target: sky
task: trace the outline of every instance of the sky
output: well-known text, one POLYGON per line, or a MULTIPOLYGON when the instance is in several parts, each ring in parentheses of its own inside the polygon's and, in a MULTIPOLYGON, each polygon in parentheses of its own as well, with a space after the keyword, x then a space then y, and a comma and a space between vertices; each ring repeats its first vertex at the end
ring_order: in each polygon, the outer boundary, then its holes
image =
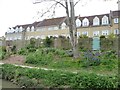
MULTIPOLYGON (((21 25, 36 22, 34 21, 38 21, 48 18, 50 18, 50 14, 53 12, 49 13, 43 17, 41 19, 40 14, 40 13, 45 11, 50 5, 51 4, 52 4, 52 2, 50 3, 46 2, 48 3, 34 4, 33 3, 34 0, 0 0, 0 37, 5 35, 5 33, 8 29, 9 27, 13 27, 17 25, 21 25)), ((118 10, 118 6, 117 1, 119 0, 110 0, 106 1, 100 0, 81 0, 75 7, 75 15, 78 16, 76 15, 85 16, 96 15, 108 13, 111 11, 109 10, 115 11, 113 10, 118 10)), ((56 8, 55 16, 53 17, 59 17, 66 16, 65 9, 62 7, 58 7, 60 6, 56 7, 56 8)), ((76 1, 78 0, 73 0, 76 1)))

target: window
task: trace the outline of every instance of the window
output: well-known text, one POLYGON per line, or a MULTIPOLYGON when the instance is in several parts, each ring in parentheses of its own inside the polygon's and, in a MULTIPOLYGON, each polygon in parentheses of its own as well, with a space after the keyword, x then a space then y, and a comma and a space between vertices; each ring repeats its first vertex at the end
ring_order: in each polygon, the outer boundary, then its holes
POLYGON ((19 32, 22 32, 23 30, 21 25, 19 32))
POLYGON ((63 22, 61 26, 61 29, 65 29, 66 28, 66 24, 63 22))
POLYGON ((76 27, 80 27, 81 25, 81 21, 78 19, 76 19, 76 27))
POLYGON ((103 16, 102 21, 102 25, 108 25, 108 18, 105 14, 105 16, 103 16))
POLYGON ((89 26, 89 20, 86 18, 84 18, 82 22, 82 26, 84 27, 89 26))
POLYGON ((114 22, 116 25, 119 21, 119 19, 118 18, 114 18, 114 22))
POLYGON ((81 36, 80 35, 80 32, 77 32, 77 37, 81 36))
POLYGON ((15 31, 17 34, 18 30, 19 32, 18 27, 16 27, 15 31))
POLYGON ((94 31, 93 34, 93 36, 99 36, 99 31, 94 31))
POLYGON ((34 32, 34 26, 32 26, 31 29, 32 32, 34 32))
POLYGON ((48 30, 53 30, 53 27, 49 27, 48 30))
POLYGON ((30 27, 27 27, 27 31, 29 32, 30 31, 30 27))
POLYGON ((100 23, 100 21, 98 17, 95 17, 93 20, 93 25, 99 25, 100 23))
POLYGON ((109 31, 107 30, 103 30, 102 33, 102 35, 109 35, 109 31))
POLYGON ((88 36, 88 32, 86 31, 81 33, 83 34, 81 35, 85 35, 88 36))
POLYGON ((58 27, 54 27, 54 30, 58 30, 58 27))
POLYGON ((119 34, 119 32, 120 34, 119 29, 115 29, 114 32, 114 34, 119 34))

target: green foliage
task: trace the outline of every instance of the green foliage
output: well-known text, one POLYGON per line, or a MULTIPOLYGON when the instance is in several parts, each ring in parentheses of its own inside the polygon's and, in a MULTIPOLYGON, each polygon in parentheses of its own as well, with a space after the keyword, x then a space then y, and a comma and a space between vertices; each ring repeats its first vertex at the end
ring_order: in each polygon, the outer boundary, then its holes
POLYGON ((71 82, 71 86, 74 88, 116 88, 118 83, 117 82, 117 77, 115 76, 105 76, 99 75, 92 73, 91 74, 85 73, 81 73, 76 75, 71 79, 72 84, 71 82))
POLYGON ((27 54, 27 50, 24 48, 20 48, 22 49, 18 50, 18 54, 22 55, 26 55, 27 54))
POLYGON ((51 60, 53 59, 53 55, 50 53, 47 54, 41 50, 42 51, 37 51, 34 53, 29 53, 27 57, 26 58, 26 63, 33 64, 44 65, 48 65, 51 60))
POLYGON ((75 74, 75 73, 66 72, 51 70, 47 70, 35 69, 19 67, 13 65, 5 64, 1 66, 3 67, 2 70, 2 75, 4 79, 8 79, 9 80, 13 79, 17 79, 17 83, 21 86, 24 86, 28 88, 31 87, 37 87, 35 86, 40 85, 44 87, 63 87, 67 86, 68 87, 77 89, 78 88, 117 88, 118 82, 118 78, 115 74, 115 76, 109 75, 101 75, 93 73, 83 73, 85 72, 75 74), (14 77, 17 75, 17 78, 14 77))
POLYGON ((45 47, 51 47, 53 40, 52 42, 52 38, 46 37, 46 40, 45 38, 44 43, 45 47))
POLYGON ((102 38, 106 38, 103 34, 102 36, 101 34, 100 39, 102 38))

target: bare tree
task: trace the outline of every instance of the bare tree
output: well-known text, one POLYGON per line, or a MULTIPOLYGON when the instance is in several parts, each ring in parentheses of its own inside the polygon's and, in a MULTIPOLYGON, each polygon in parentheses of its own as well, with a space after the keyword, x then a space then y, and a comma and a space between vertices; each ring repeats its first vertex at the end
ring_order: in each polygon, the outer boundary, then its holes
MULTIPOLYGON (((78 58, 79 56, 79 55, 77 47, 77 30, 75 22, 75 14, 74 7, 81 1, 83 0, 76 0, 76 2, 73 1, 75 0, 35 0, 34 4, 45 2, 54 2, 43 14, 42 12, 41 18, 43 16, 50 11, 50 9, 54 8, 53 9, 53 13, 55 13, 55 9, 58 4, 65 8, 67 17, 67 24, 69 28, 70 40, 72 47, 73 52, 73 56, 74 58, 78 58)), ((86 2, 90 1, 91 0, 87 0, 86 2)), ((105 0, 103 1, 107 1, 109 0, 105 0)))

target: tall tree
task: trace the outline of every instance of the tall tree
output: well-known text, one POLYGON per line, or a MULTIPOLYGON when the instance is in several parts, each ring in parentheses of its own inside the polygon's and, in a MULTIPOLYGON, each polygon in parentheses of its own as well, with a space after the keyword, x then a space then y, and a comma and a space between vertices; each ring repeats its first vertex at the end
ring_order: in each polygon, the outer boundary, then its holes
MULTIPOLYGON (((55 9, 58 4, 59 4, 63 7, 65 8, 67 17, 67 24, 69 28, 70 40, 72 47, 73 52, 73 56, 74 58, 78 58, 79 56, 78 50, 77 47, 77 30, 75 22, 75 14, 74 7, 81 1, 83 0, 76 0, 76 2, 73 0, 35 0, 34 3, 35 4, 45 2, 55 2, 49 7, 51 8, 49 8, 44 12, 43 12, 41 16, 43 16, 50 11, 50 9, 54 8, 53 9, 53 13, 55 13, 55 9)), ((103 1, 107 1, 109 0, 105 0, 103 1)), ((87 0, 89 1, 91 0, 87 0)))

